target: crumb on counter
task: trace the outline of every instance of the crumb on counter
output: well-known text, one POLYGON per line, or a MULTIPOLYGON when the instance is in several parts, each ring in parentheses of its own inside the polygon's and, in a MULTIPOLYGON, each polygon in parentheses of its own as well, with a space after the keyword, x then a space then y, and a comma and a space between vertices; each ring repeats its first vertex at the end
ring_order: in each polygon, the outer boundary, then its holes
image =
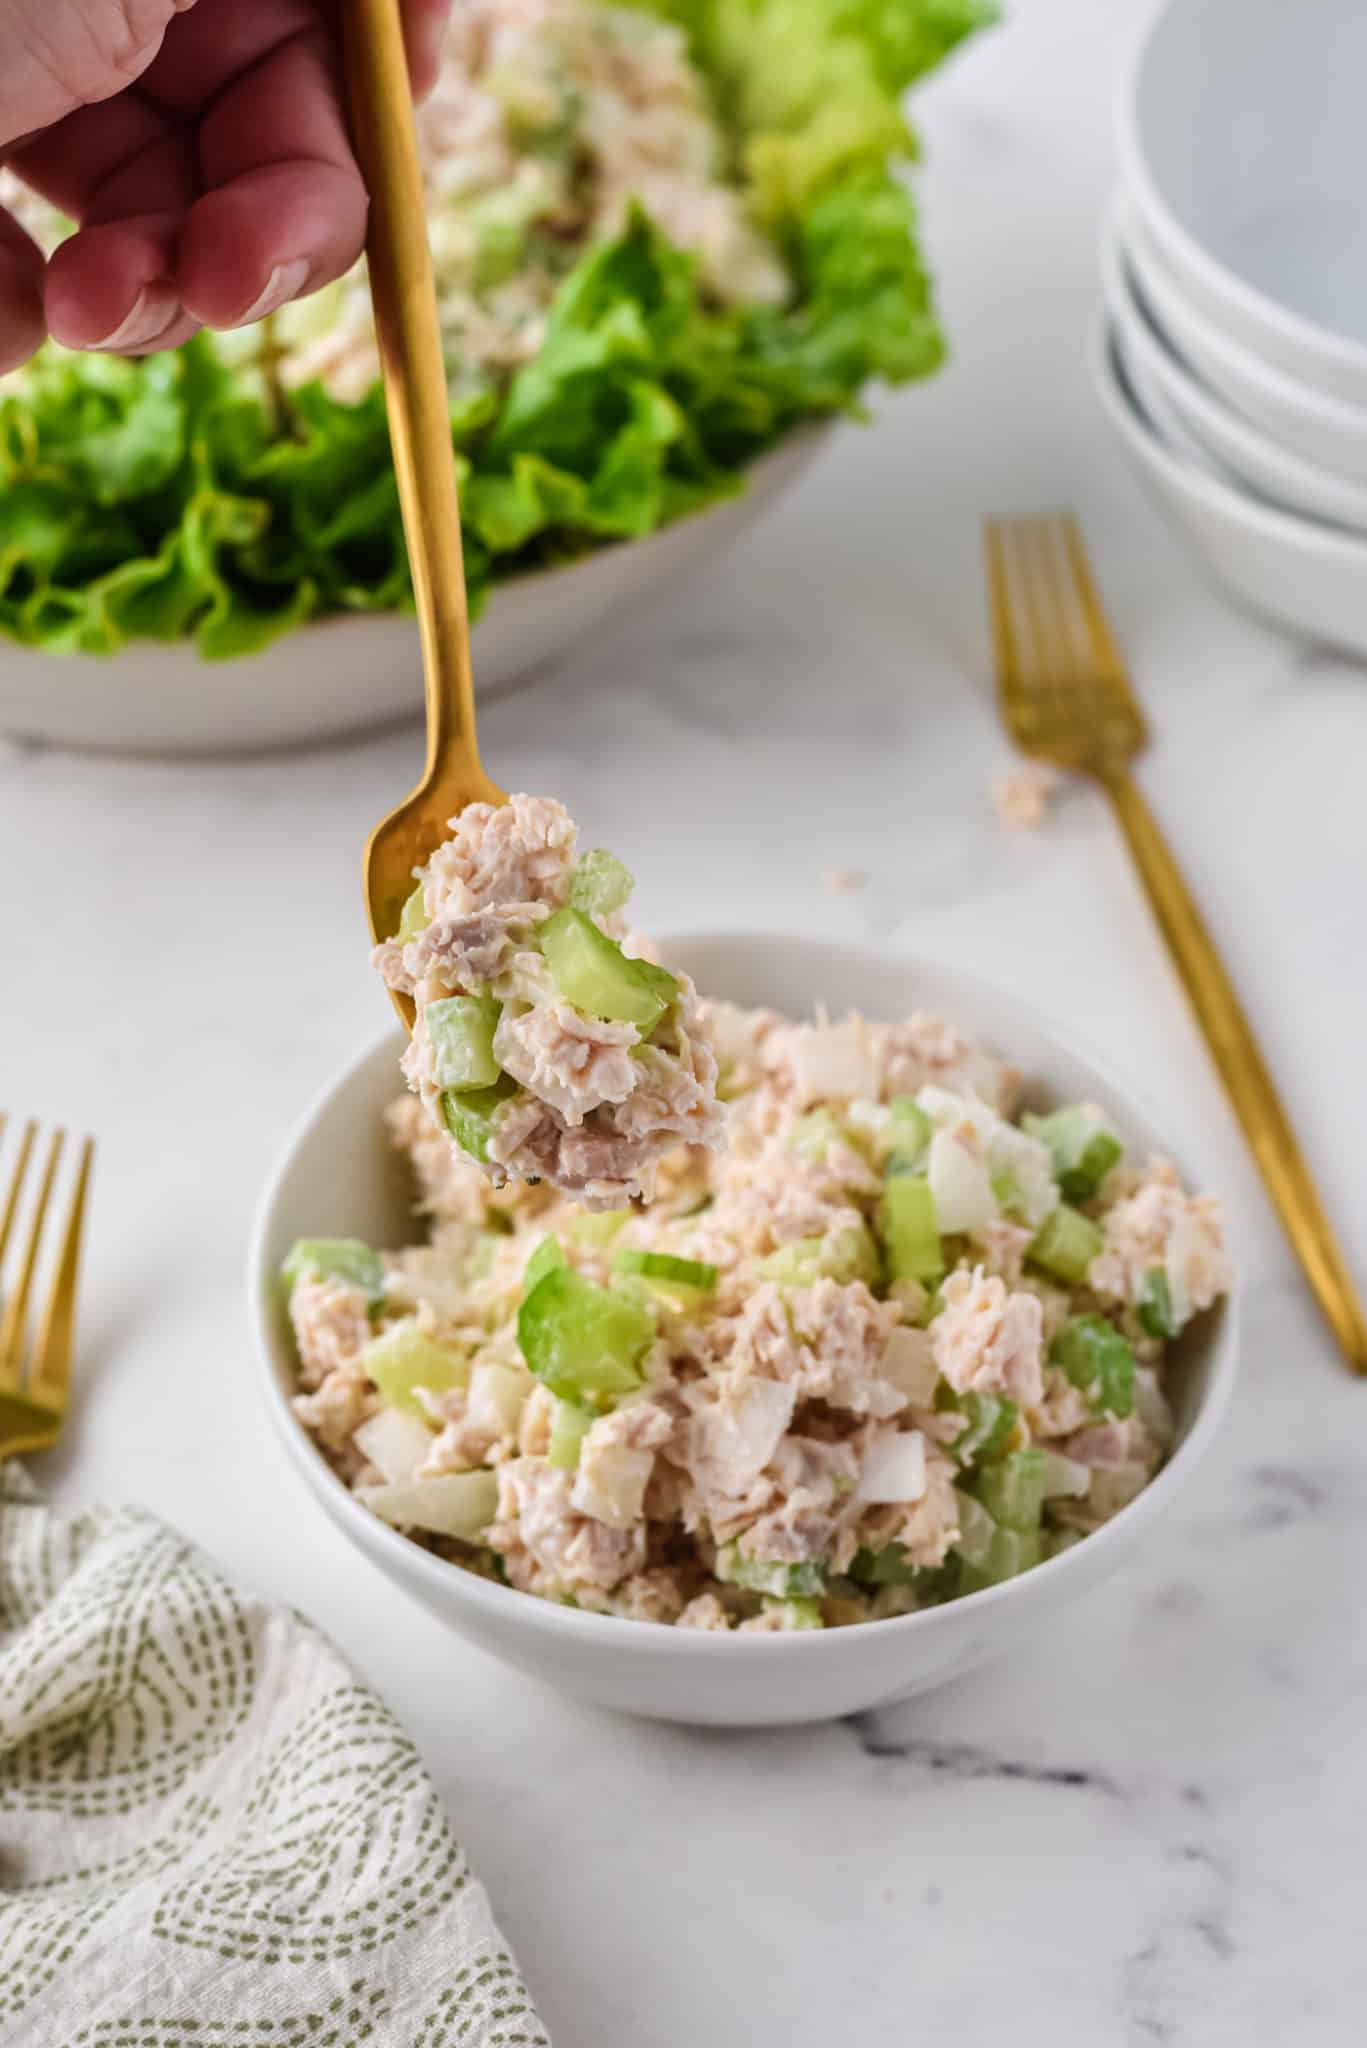
POLYGON ((1046 763, 1027 762, 993 779, 991 792, 994 809, 1003 825, 1014 831, 1037 831, 1046 821, 1049 811, 1061 788, 1063 779, 1059 770, 1046 763))
POLYGON ((836 866, 825 870, 822 877, 823 887, 826 893, 833 895, 848 895, 856 893, 867 885, 868 877, 864 870, 853 867, 836 866))

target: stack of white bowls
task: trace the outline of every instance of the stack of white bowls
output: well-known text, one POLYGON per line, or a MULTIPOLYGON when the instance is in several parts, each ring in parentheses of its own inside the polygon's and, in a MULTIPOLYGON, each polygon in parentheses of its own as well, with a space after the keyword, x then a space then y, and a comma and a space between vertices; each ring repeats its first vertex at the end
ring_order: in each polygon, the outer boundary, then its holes
POLYGON ((1169 0, 1151 23, 1122 84, 1119 115, 1121 183, 1103 240, 1105 312, 1096 371, 1106 407, 1142 473, 1221 581, 1246 604, 1301 634, 1367 655, 1367 0, 1169 0))

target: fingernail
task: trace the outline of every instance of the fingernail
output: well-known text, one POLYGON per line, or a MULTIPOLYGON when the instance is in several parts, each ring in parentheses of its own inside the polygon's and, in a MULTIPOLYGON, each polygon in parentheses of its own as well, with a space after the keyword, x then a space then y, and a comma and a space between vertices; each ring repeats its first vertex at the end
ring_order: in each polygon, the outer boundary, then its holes
POLYGON ((265 317, 295 296, 307 278, 310 266, 307 259, 298 259, 274 267, 260 296, 239 318, 235 325, 246 325, 265 317))
POLYGON ((181 309, 177 293, 167 285, 152 283, 142 288, 122 323, 111 333, 88 345, 94 349, 108 351, 135 351, 147 348, 169 329, 179 316, 181 309))

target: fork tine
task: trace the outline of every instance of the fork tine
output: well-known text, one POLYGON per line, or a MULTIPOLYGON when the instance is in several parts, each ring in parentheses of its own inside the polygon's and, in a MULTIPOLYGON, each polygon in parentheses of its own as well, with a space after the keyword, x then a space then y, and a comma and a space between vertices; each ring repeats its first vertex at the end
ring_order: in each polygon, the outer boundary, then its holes
POLYGON ((1099 591, 1095 583, 1077 522, 1071 514, 1063 517, 1060 522, 1062 543, 1072 577, 1077 597, 1086 621, 1094 656, 1104 668, 1110 681, 1131 695, 1128 672, 1123 658, 1111 632, 1099 591))
POLYGON ((1052 621, 1052 643, 1056 653, 1055 668, 1060 688, 1076 683, 1079 674, 1085 674, 1089 657, 1094 658, 1090 622, 1082 605, 1067 547, 1067 515, 1051 515, 1036 524, 1036 552, 1042 600, 1052 621))
POLYGON ((76 1298, 85 1209, 94 1153, 94 1139, 84 1138, 59 1256, 36 1340, 28 1390, 32 1400, 59 1413, 65 1408, 71 1369, 76 1298))
POLYGON ((991 622, 998 692, 1000 696, 1020 674, 1021 666, 1012 610, 1006 550, 1006 530, 1004 521, 990 520, 985 527, 991 622))
POLYGON ((16 1287, 6 1307, 3 1323, 0 1327, 0 1375, 14 1384, 21 1376, 24 1337, 33 1278, 47 1210, 65 1135, 60 1127, 52 1133, 16 1287))
MULTIPOLYGON (((26 1125, 21 1139, 19 1155, 12 1173, 3 1213, 0 1217, 0 1262, 4 1258, 17 1213, 20 1199, 38 1129, 37 1120, 30 1119, 26 1125)), ((5 1127, 0 1124, 0 1135, 5 1127)))

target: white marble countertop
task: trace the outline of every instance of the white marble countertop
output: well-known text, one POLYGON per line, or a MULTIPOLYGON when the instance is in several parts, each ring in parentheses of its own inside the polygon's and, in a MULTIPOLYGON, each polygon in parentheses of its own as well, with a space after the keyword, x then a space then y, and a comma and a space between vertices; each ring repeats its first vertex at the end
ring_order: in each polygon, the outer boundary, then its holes
POLYGON ((956 360, 940 382, 882 405, 874 432, 842 431, 792 498, 710 573, 536 688, 489 707, 485 757, 507 787, 554 791, 639 873, 641 920, 660 930, 722 920, 873 939, 982 967, 1108 1050, 1216 1162, 1246 1275, 1247 1364, 1226 1438, 1139 1568, 1072 1611, 1034 1650, 909 1707, 847 1725, 739 1737, 626 1724, 565 1703, 447 1638, 344 1545, 291 1476, 260 1412, 242 1307, 242 1256, 252 1204, 299 1105, 387 1016, 366 962, 356 877, 364 829, 413 778, 416 732, 311 755, 181 766, 15 750, 0 756, 0 892, 9 942, 0 1038, 5 1103, 93 1128, 102 1140, 83 1308, 80 1414, 40 1476, 67 1502, 125 1496, 169 1517, 238 1576, 307 1610, 384 1693, 427 1755, 561 2048, 908 2048, 913 2042, 1331 2048, 1363 2038, 1367 1645, 1362 1619, 1367 1393, 1338 1366, 1255 1182, 1108 820, 1091 794, 1069 793, 1045 834, 1010 838, 991 815, 986 784, 1006 756, 990 710, 977 526, 984 511, 1076 506, 1159 735, 1143 779, 1229 952, 1348 1244, 1367 1242, 1364 871, 1367 678, 1347 665, 1272 637, 1212 596, 1128 479, 1087 387, 1095 228, 1110 176, 1108 89, 1139 0, 1014 0, 1012 26, 982 40, 924 100, 926 210, 956 360), (821 880, 836 865, 867 870, 863 891, 834 897, 821 880))

